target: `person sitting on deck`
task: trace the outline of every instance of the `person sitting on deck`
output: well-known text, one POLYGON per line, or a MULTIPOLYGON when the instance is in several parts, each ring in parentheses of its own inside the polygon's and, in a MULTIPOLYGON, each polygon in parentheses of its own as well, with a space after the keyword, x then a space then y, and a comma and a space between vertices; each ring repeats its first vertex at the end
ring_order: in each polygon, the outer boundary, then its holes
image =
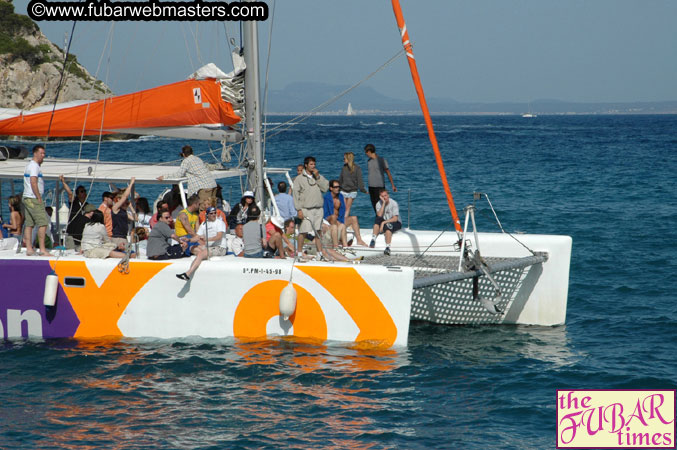
POLYGON ((362 239, 358 220, 356 216, 351 216, 346 213, 347 208, 347 204, 342 192, 340 184, 337 180, 331 180, 329 192, 325 193, 323 206, 324 212, 324 219, 328 222, 330 226, 328 230, 330 232, 332 240, 332 247, 337 248, 340 237, 341 244, 345 247, 352 245, 352 239, 348 242, 347 235, 348 227, 352 227, 353 233, 358 245, 368 246, 362 239))
MULTIPOLYGON (((152 215, 149 224, 151 230, 159 220, 161 215, 162 211, 169 211, 168 203, 163 200, 161 200, 156 203, 156 213, 152 215)), ((174 228, 173 218, 170 224, 170 228, 174 228)), ((170 215, 171 218, 171 212, 170 215)))
POLYGON ((376 205, 376 214, 372 237, 369 247, 375 247, 376 238, 380 234, 385 234, 386 247, 384 251, 384 255, 389 256, 391 252, 390 247, 393 233, 401 229, 402 225, 399 219, 399 209, 397 201, 390 199, 387 189, 383 188, 379 193, 379 200, 376 205))
POLYGON ((331 242, 332 248, 336 249, 339 244, 339 236, 343 247, 348 246, 347 241, 345 221, 345 211, 346 207, 344 198, 340 191, 340 185, 338 180, 330 180, 329 185, 329 190, 324 196, 323 210, 324 212, 324 220, 329 223, 329 232, 331 236, 331 242))
POLYGON ((189 247, 197 245, 197 241, 192 239, 198 237, 197 229, 199 218, 198 212, 199 208, 199 198, 197 195, 193 195, 187 199, 187 207, 182 210, 177 217, 175 225, 175 233, 180 238, 184 237, 191 240, 189 247))
POLYGON ((254 205, 255 199, 254 195, 252 191, 246 191, 243 195, 240 202, 233 207, 230 212, 227 218, 227 223, 229 228, 234 228, 237 223, 246 223, 248 218, 250 205, 254 205))
POLYGON ((296 237, 295 232, 296 224, 294 219, 291 218, 284 221, 284 225, 282 237, 283 247, 286 255, 292 257, 296 256, 296 237))
POLYGON ((226 225, 225 223, 218 214, 219 210, 214 207, 208 207, 206 211, 206 221, 199 226, 198 235, 204 239, 209 246, 209 253, 213 256, 223 256, 227 253, 226 232, 226 225))
POLYGON ((229 254, 233 254, 238 257, 243 257, 244 255, 243 227, 245 225, 238 223, 233 230, 235 234, 234 236, 228 236, 228 244, 229 254))
POLYGON ((137 213, 137 225, 145 228, 147 232, 150 232, 150 223, 152 216, 152 212, 149 205, 147 197, 140 197, 135 199, 135 209, 137 213))
POLYGON ((8 205, 10 212, 10 222, 1 226, 7 230, 9 237, 14 237, 21 241, 22 237, 22 230, 24 219, 24 217, 21 211, 22 208, 21 195, 14 195, 9 197, 8 205))
POLYGON ((177 259, 186 256, 185 251, 188 248, 187 239, 178 237, 170 227, 171 215, 169 211, 163 210, 157 223, 153 228, 148 238, 146 254, 149 259, 158 260, 177 259), (173 239, 179 243, 169 246, 169 239, 173 239))
POLYGON ((249 258, 263 258, 263 249, 267 243, 263 229, 263 226, 258 222, 260 214, 260 210, 256 204, 250 206, 247 221, 243 228, 244 253, 244 257, 249 258))
POLYGON ((188 281, 199 267, 202 261, 208 258, 210 253, 214 256, 224 256, 227 252, 227 246, 225 237, 226 229, 225 223, 218 217, 216 208, 210 206, 206 212, 207 220, 199 227, 197 237, 192 238, 190 242, 197 242, 202 245, 195 246, 191 246, 190 250, 196 257, 191 264, 189 270, 180 274, 176 274, 177 278, 188 281))
MULTIPOLYGON (((104 217, 103 213, 92 205, 86 205, 84 209, 86 214, 91 215, 90 221, 85 225, 82 236, 81 243, 81 251, 86 258, 125 258, 124 243, 115 244, 107 234, 104 223, 104 217)), ((134 255, 129 256, 134 258, 134 255)))
POLYGON ((225 223, 223 224, 227 224, 227 216, 223 210, 217 207, 218 199, 208 199, 200 202, 199 224, 203 224, 206 219, 206 211, 210 208, 214 208, 216 211, 217 217, 225 223))
POLYGON ((284 259, 285 255, 283 248, 283 241, 282 239, 284 223, 283 219, 279 216, 272 216, 265 227, 267 244, 265 247, 264 252, 281 259, 284 259))

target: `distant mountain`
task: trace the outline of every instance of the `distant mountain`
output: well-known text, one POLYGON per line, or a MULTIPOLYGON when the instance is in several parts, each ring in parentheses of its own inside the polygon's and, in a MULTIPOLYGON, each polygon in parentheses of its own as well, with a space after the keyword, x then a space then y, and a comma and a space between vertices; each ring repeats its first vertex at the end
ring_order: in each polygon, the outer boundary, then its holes
MULTIPOLYGON (((580 103, 549 99, 543 99, 530 102, 466 103, 444 98, 427 98, 428 105, 432 113, 461 114, 520 114, 530 111, 535 114, 642 114, 677 113, 677 101, 653 102, 580 103)), ((308 112, 349 88, 347 85, 334 85, 317 82, 294 82, 279 90, 271 90, 268 94, 267 112, 276 113, 297 113, 308 112)), ((420 110, 417 99, 404 100, 388 97, 367 86, 360 86, 334 102, 318 110, 318 113, 343 113, 350 102, 357 114, 380 113, 416 113, 420 110)))

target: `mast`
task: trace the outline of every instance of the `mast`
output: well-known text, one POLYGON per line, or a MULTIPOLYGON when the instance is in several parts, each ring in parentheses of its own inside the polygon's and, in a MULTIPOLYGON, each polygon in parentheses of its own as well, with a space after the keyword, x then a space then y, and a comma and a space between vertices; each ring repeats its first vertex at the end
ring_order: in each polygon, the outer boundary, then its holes
POLYGON ((421 83, 413 53, 413 49, 411 44, 402 13, 399 0, 391 0, 398 27, 400 31, 402 42, 404 48, 414 84, 428 131, 429 138, 434 151, 436 162, 447 199, 448 204, 453 220, 456 231, 460 233, 462 230, 459 218, 456 210, 443 162, 434 131, 432 122, 421 83))
POLYGON ((249 162, 246 166, 248 170, 249 187, 253 191, 258 202, 262 207, 265 194, 264 186, 262 141, 261 134, 261 115, 258 41, 258 29, 256 21, 243 21, 243 50, 246 67, 245 74, 245 123, 247 140, 246 157, 249 162))

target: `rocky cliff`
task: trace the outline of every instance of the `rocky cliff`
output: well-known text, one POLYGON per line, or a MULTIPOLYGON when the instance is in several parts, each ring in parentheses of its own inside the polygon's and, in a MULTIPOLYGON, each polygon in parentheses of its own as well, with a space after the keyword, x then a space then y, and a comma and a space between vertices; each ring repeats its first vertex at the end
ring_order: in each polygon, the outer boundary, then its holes
MULTIPOLYGON (((38 26, 26 16, 15 14, 12 2, 5 0, 0 0, 0 108, 12 108, 29 110, 40 105, 53 104, 63 67, 64 51, 49 41, 40 31, 38 26)), ((74 100, 101 99, 111 90, 102 82, 96 79, 82 66, 78 62, 74 55, 69 55, 66 65, 65 76, 65 83, 59 94, 59 103, 74 100)))

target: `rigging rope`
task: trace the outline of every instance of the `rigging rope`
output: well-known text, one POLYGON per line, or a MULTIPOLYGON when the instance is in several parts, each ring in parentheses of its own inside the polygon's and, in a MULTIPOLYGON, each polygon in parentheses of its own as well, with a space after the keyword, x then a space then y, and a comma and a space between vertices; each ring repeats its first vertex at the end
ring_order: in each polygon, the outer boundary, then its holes
POLYGON ((69 54, 75 27, 77 21, 73 21, 72 27, 68 42, 64 54, 64 59, 63 63, 59 82, 57 86, 57 90, 55 96, 52 112, 48 126, 45 140, 48 141, 52 123, 55 112, 58 99, 60 92, 62 88, 65 83, 65 75, 67 64, 69 54))
POLYGON ((490 200, 489 199, 488 194, 484 193, 474 193, 474 197, 473 206, 474 206, 476 201, 475 198, 476 195, 480 200, 483 195, 486 199, 493 213, 499 227, 502 232, 508 235, 517 242, 521 245, 533 255, 536 256, 536 253, 522 242, 518 239, 512 234, 504 229, 499 219, 498 218, 496 213, 490 200))
POLYGON ((262 108, 264 120, 263 126, 263 130, 262 143, 263 147, 262 152, 265 160, 266 147, 267 139, 266 141, 267 118, 267 102, 268 88, 269 76, 270 60, 272 44, 273 29, 275 12, 275 8, 276 2, 273 0, 272 5, 272 11, 270 15, 270 29, 268 39, 268 46, 266 64, 266 71, 265 76, 264 91, 263 108, 262 108))
MULTIPOLYGON (((295 125, 308 119, 315 112, 335 102, 371 78, 379 72, 384 69, 405 53, 404 49, 401 49, 393 56, 383 64, 364 78, 352 86, 346 89, 332 98, 319 105, 307 112, 300 114, 292 119, 277 126, 269 130, 268 132, 272 132, 288 125, 295 125)), ((283 129, 269 136, 265 136, 266 138, 273 137, 287 129, 283 129)))

